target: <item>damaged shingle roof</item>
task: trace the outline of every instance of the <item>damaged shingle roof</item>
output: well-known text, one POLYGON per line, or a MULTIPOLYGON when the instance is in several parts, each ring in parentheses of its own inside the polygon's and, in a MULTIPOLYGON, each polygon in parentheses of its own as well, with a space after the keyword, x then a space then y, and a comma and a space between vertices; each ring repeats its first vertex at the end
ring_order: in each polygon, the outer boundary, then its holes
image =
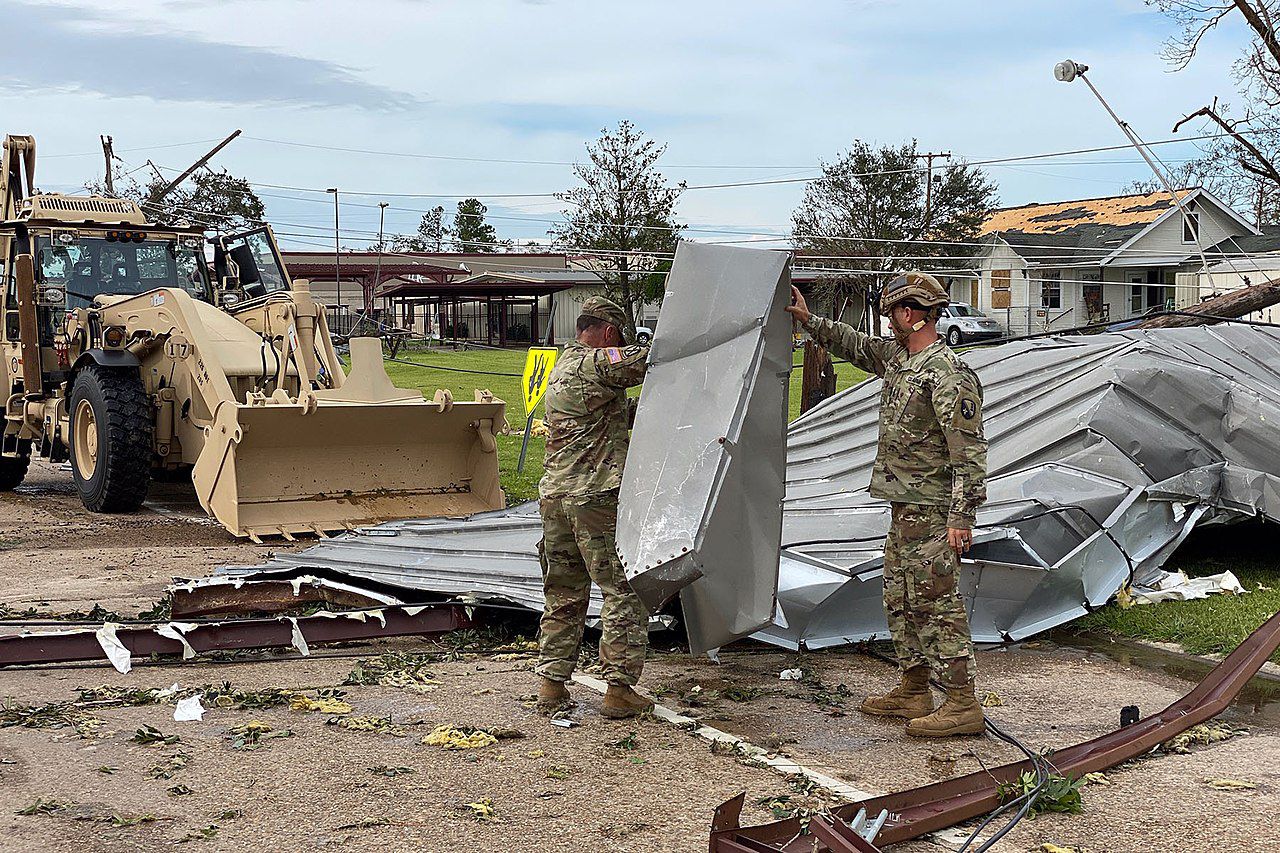
MULTIPOLYGON (((1166 192, 1156 192, 1047 203, 1036 203, 997 210, 990 214, 979 232, 985 237, 999 237, 1024 257, 1048 262, 1057 259, 1068 261, 1083 257, 1100 259, 1130 240, 1171 208, 1174 204, 1166 192)), ((1195 188, 1178 189, 1180 199, 1194 192, 1195 188)))
MULTIPOLYGON (((995 210, 982 225, 981 233, 1006 232, 1043 235, 1061 234, 1081 226, 1106 226, 1110 228, 1138 226, 1144 227, 1155 221, 1173 205, 1167 193, 1160 192, 1114 196, 1049 203, 1037 203, 995 210)), ((1180 199, 1193 192, 1193 188, 1177 190, 1180 199)))

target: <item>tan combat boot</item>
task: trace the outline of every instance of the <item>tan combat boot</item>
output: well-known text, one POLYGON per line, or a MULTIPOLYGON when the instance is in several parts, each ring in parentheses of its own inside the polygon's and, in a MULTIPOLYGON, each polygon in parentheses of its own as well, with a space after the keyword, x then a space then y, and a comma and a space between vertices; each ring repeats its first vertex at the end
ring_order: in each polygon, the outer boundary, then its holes
POLYGON ((946 690, 947 697, 942 706, 927 716, 909 720, 906 727, 906 733, 911 736, 922 737, 943 737, 982 734, 985 729, 985 720, 982 707, 975 695, 973 684, 967 681, 963 686, 949 685, 946 690))
POLYGON ((871 715, 912 719, 929 715, 934 709, 933 700, 929 686, 930 672, 928 666, 916 666, 903 671, 900 684, 886 695, 877 697, 867 697, 859 707, 860 712, 871 715))
POLYGON ((548 716, 571 704, 570 694, 564 683, 547 677, 542 677, 539 687, 536 708, 539 713, 548 716))
POLYGON ((650 711, 654 708, 653 703, 637 693, 629 685, 615 684, 609 684, 601 710, 602 715, 611 719, 622 719, 634 717, 638 714, 650 711))

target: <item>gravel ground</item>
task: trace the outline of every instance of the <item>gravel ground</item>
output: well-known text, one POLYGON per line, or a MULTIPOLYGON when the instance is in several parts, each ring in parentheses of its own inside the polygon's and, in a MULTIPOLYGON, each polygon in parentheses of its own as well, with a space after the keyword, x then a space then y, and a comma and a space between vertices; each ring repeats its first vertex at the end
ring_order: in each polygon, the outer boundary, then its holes
MULTIPOLYGON (((749 792, 744 822, 764 822, 773 816, 757 800, 790 795, 790 803, 816 807, 822 802, 773 773, 710 751, 705 744, 658 721, 610 722, 596 714, 599 697, 578 686, 577 728, 559 729, 529 711, 533 677, 526 653, 466 653, 430 666, 440 685, 426 693, 379 686, 342 687, 355 715, 390 719, 396 733, 354 731, 327 724, 324 712, 210 708, 202 722, 174 723, 171 705, 92 708, 101 723, 84 738, 69 728, 0 728, 0 850, 150 850, 184 842, 209 850, 317 849, 702 851, 713 807, 742 790, 749 792), (420 741, 443 723, 516 728, 526 736, 476 750, 447 751, 420 741), (225 733, 252 719, 292 733, 253 750, 235 750, 225 733), (178 744, 144 746, 131 739, 142 724, 182 738, 178 744), (181 752, 190 758, 167 779, 152 774, 181 752), (491 801, 494 819, 478 820, 468 803, 491 801), (16 814, 39 801, 54 801, 50 814, 16 814), (390 778, 368 770, 381 765, 415 771, 390 778)), ((876 658, 844 649, 799 655, 744 643, 723 652, 721 665, 676 654, 654 654, 643 681, 665 704, 873 793, 922 784, 1016 758, 1014 750, 984 737, 925 743, 905 738, 899 724, 862 718, 854 708, 863 694, 892 684, 893 672, 876 658), (799 665, 803 681, 780 681, 779 671, 799 665)), ((97 516, 81 509, 66 472, 38 465, 20 492, 0 495, 0 603, 51 613, 89 610, 95 603, 128 616, 153 606, 173 576, 199 576, 222 564, 259 562, 267 549, 235 542, 220 528, 194 516, 190 492, 169 485, 155 491, 150 509, 130 516, 97 516)), ((1019 825, 996 849, 1028 852, 1048 843, 1094 851, 1207 851, 1271 849, 1280 837, 1280 709, 1255 690, 1223 716, 1251 733, 1186 755, 1152 755, 1109 772, 1110 785, 1086 787, 1083 815, 1046 815, 1019 825), (1251 789, 1220 792, 1206 783, 1223 778, 1249 781, 1251 789)), ((979 654, 980 692, 991 692, 989 713, 1033 747, 1058 747, 1113 729, 1123 704, 1156 711, 1191 687, 1181 668, 1043 642, 979 654)), ((0 694, 26 704, 73 700, 79 689, 105 685, 157 688, 232 682, 237 689, 334 687, 341 684, 358 659, 391 649, 432 650, 423 640, 399 640, 321 651, 311 658, 143 665, 124 676, 104 666, 0 671, 0 694)), ((937 845, 917 841, 898 850, 939 850, 937 845)))

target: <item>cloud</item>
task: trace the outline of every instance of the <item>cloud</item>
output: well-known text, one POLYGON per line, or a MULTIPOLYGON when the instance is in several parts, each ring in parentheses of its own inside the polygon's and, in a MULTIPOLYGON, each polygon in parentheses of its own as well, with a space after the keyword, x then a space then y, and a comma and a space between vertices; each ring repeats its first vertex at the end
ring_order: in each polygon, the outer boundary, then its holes
POLYGON ((15 48, 0 53, 0 91, 24 93, 89 93, 117 98, 140 97, 168 101, 299 107, 354 107, 375 111, 397 111, 422 103, 416 95, 365 82, 350 68, 331 62, 305 58, 261 48, 210 41, 191 34, 128 29, 128 22, 86 9, 63 6, 34 5, 0 0, 0 12, 6 22, 6 42, 15 48))

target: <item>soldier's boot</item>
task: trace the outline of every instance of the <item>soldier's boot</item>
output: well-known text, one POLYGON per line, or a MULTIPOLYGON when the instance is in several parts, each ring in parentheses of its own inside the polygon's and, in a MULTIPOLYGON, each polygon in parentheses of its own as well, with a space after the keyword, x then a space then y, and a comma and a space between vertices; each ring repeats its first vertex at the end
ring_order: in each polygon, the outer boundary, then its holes
POLYGON ((637 693, 629 685, 619 684, 609 684, 601 710, 602 715, 611 719, 621 719, 630 718, 653 709, 653 703, 637 693))
POLYGON ((927 716, 909 720, 905 729, 908 735, 918 737, 943 737, 980 734, 985 730, 985 720, 982 706, 975 696, 973 684, 967 681, 961 685, 946 685, 946 701, 937 710, 927 716))
POLYGON ((564 683, 547 677, 542 677, 539 687, 536 708, 539 713, 548 716, 571 704, 571 698, 568 690, 564 683))
POLYGON ((935 709, 929 686, 930 671, 928 666, 915 666, 903 671, 900 684, 886 695, 867 697, 858 708, 861 712, 869 715, 898 717, 910 720, 928 715, 935 709))

